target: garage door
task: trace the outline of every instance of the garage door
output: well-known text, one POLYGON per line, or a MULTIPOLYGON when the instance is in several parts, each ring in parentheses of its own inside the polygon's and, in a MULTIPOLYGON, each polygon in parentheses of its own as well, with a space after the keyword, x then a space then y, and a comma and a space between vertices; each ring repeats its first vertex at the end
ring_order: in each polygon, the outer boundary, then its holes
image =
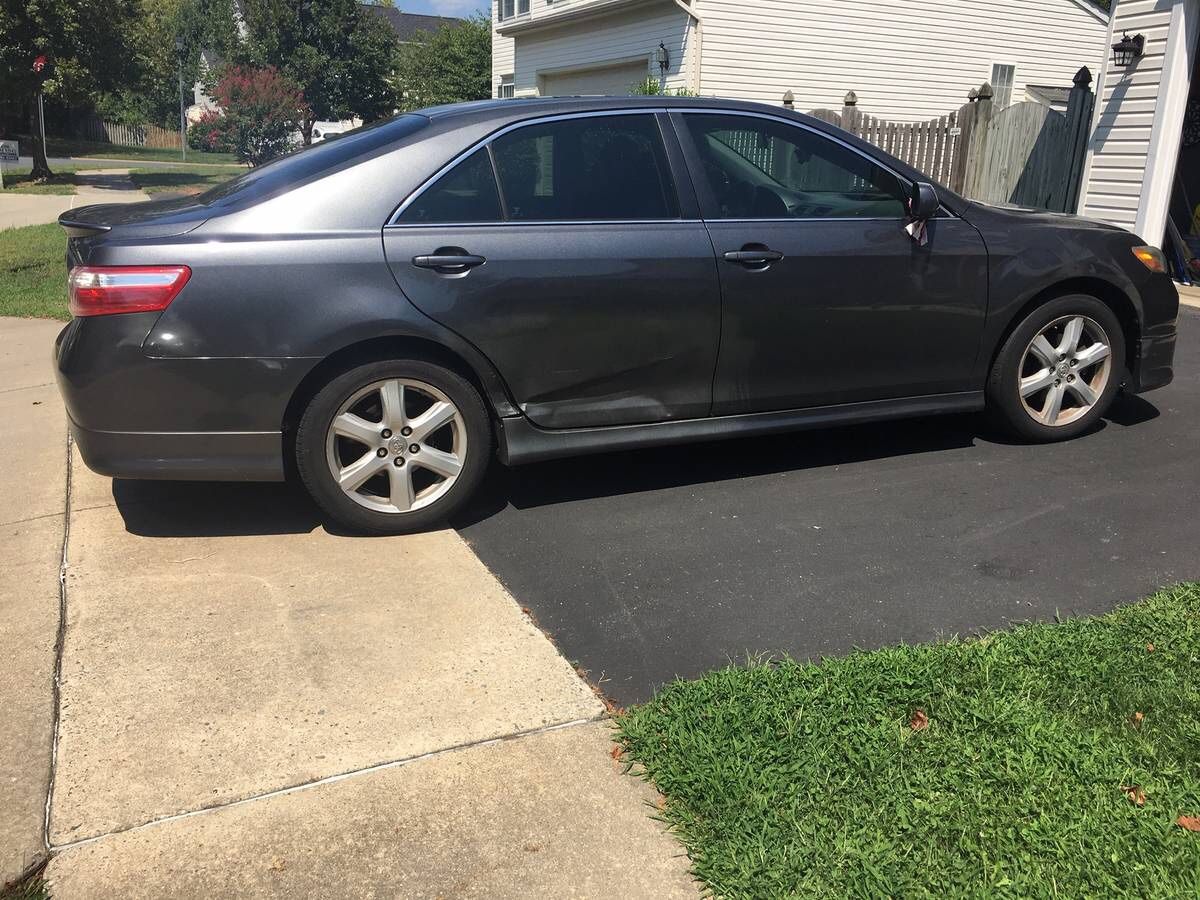
POLYGON ((568 73, 543 76, 543 85, 542 94, 546 96, 602 95, 622 95, 629 94, 633 85, 643 82, 648 76, 648 68, 646 62, 576 71, 568 73))

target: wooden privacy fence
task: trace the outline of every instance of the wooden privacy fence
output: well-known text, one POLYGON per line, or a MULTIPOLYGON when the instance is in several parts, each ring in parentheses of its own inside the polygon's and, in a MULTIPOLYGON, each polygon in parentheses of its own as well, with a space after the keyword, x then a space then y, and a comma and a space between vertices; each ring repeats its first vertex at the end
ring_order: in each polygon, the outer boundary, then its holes
POLYGON ((996 110, 991 86, 987 84, 970 92, 968 103, 947 115, 922 122, 891 122, 868 115, 858 109, 854 91, 847 93, 841 112, 819 108, 810 114, 859 136, 963 195, 986 203, 1001 203, 1073 213, 1077 207, 1094 98, 1090 71, 1085 66, 1076 74, 1065 114, 1039 103, 1027 101, 996 110))
POLYGON ((144 125, 130 126, 105 122, 95 117, 89 117, 80 122, 76 130, 78 137, 91 141, 128 146, 139 146, 164 149, 181 149, 179 131, 166 129, 153 125, 144 125))
POLYGON ((840 127, 877 146, 940 182, 954 188, 951 182, 954 164, 959 150, 959 111, 923 122, 910 123, 890 122, 864 113, 857 108, 857 95, 851 90, 845 98, 841 113, 827 109, 812 110, 810 115, 840 127))

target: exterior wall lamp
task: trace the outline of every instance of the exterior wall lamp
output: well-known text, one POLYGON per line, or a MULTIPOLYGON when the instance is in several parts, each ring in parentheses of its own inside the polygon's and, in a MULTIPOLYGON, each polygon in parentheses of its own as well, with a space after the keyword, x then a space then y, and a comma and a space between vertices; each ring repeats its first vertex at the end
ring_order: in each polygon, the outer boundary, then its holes
POLYGON ((1123 33, 1122 38, 1112 46, 1113 55, 1112 59, 1115 66, 1119 68, 1128 68, 1144 54, 1145 40, 1144 35, 1139 33, 1131 38, 1127 33, 1123 33))
POLYGON ((665 90, 666 75, 670 65, 670 55, 665 43, 661 42, 656 52, 656 59, 660 75, 659 81, 660 90, 665 90))

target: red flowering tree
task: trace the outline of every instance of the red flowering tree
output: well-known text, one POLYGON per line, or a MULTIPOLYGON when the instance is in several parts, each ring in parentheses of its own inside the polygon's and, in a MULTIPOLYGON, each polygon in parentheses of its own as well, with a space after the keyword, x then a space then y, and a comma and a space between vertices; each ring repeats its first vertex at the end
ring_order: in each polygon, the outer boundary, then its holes
POLYGON ((189 144, 200 149, 234 153, 241 161, 258 165, 286 152, 308 112, 302 90, 273 67, 255 68, 244 66, 229 66, 222 71, 210 94, 219 108, 207 112, 189 130, 189 144))

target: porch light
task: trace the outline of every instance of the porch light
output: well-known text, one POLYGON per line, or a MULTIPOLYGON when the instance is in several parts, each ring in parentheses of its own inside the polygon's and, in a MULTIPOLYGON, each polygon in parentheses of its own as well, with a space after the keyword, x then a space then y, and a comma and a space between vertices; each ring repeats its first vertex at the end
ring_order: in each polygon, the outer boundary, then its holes
POLYGON ((659 46, 656 50, 655 56, 659 71, 658 88, 658 94, 666 93, 666 80, 667 74, 670 64, 670 56, 664 42, 660 42, 659 46))
POLYGON ((669 51, 661 41, 656 53, 657 62, 661 75, 665 77, 670 65, 670 58, 669 51))
POLYGON ((1128 68, 1144 54, 1145 37, 1140 33, 1131 38, 1127 33, 1123 33, 1121 40, 1112 45, 1113 57, 1113 65, 1119 68, 1128 68))

